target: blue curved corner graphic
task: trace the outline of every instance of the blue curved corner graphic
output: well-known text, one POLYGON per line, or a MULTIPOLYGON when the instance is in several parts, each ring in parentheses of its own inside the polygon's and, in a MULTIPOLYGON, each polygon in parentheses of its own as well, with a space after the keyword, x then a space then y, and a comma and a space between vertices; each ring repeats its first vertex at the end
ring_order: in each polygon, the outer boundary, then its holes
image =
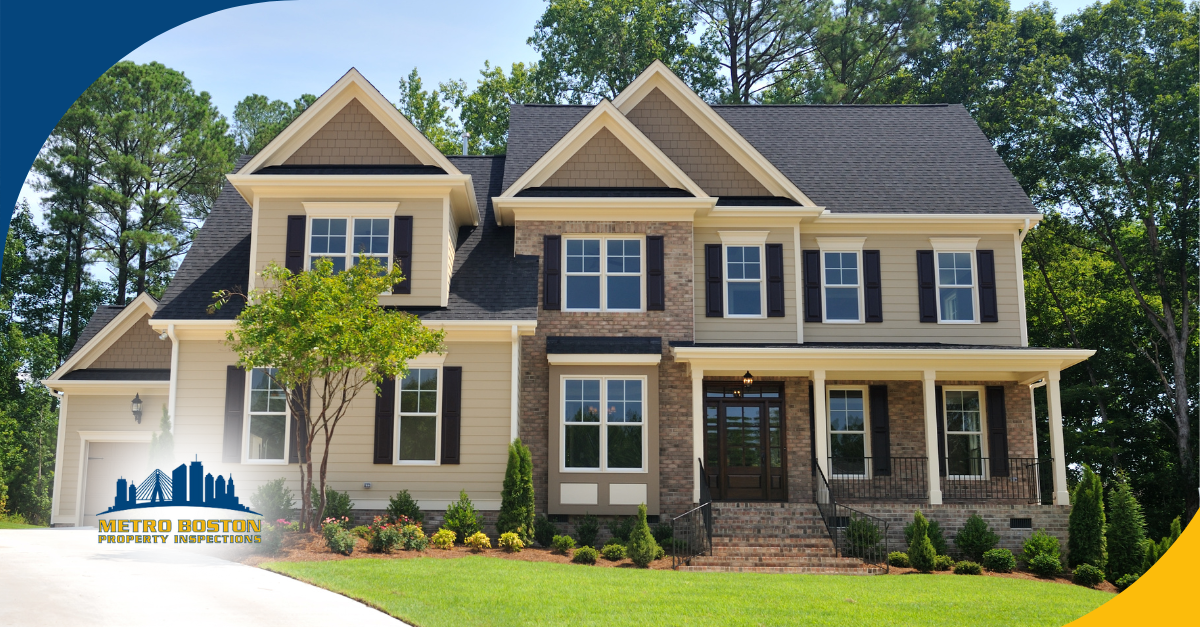
POLYGON ((100 515, 124 510, 160 507, 207 507, 231 510, 261 515, 240 504, 237 498, 232 474, 227 481, 221 474, 214 479, 212 474, 204 474, 202 463, 198 460, 187 464, 180 464, 169 476, 161 470, 156 469, 138 485, 121 477, 116 482, 116 493, 113 505, 100 515))

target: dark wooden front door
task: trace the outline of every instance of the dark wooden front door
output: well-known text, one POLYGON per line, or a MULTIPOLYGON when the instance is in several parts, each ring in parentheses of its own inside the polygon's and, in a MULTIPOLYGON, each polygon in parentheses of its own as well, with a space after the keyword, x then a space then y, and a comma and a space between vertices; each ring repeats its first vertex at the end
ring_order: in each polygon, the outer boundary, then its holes
POLYGON ((709 399, 706 403, 705 430, 705 468, 712 497, 717 500, 786 500, 785 441, 782 399, 709 399))

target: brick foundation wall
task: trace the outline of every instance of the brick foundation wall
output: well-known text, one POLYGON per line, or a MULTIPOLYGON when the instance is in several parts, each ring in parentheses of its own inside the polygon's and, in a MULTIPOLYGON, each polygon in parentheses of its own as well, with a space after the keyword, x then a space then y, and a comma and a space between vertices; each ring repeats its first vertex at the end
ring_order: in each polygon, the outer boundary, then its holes
POLYGON ((954 544, 954 537, 972 514, 978 514, 1000 538, 997 547, 1010 549, 1015 554, 1019 554, 1026 539, 1039 529, 1059 538, 1063 554, 1067 553, 1067 524, 1070 508, 1065 506, 968 504, 918 505, 871 504, 853 506, 865 513, 884 519, 889 523, 888 537, 891 551, 905 551, 904 526, 912 522, 914 511, 919 508, 927 518, 938 522, 945 538, 949 552, 956 557, 960 557, 954 544), (1032 529, 1010 529, 1010 518, 1031 518, 1032 529))

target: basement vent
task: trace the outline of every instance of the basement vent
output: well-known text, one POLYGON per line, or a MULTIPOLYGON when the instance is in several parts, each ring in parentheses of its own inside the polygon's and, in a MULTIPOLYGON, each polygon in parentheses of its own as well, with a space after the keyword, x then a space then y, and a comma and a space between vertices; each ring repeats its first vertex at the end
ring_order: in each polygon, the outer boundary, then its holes
POLYGON ((658 524, 660 521, 660 515, 647 515, 647 524, 658 524))
POLYGON ((848 527, 850 519, 848 516, 834 516, 833 519, 833 523, 835 528, 844 528, 848 527))
POLYGON ((1032 518, 1010 518, 1010 529, 1032 529, 1032 518))
POLYGON ((550 522, 559 523, 569 523, 568 515, 562 514, 549 514, 547 517, 550 522))

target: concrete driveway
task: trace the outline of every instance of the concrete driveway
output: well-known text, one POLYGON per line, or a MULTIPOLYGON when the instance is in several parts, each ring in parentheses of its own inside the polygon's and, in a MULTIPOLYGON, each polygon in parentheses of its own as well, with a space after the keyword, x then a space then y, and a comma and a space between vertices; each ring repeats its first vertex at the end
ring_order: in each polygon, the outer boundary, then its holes
POLYGON ((98 625, 149 626, 169 625, 287 627, 343 625, 396 627, 404 623, 351 599, 268 571, 188 550, 193 547, 98 545, 96 529, 0 530, 0 625, 71 627, 98 625))

